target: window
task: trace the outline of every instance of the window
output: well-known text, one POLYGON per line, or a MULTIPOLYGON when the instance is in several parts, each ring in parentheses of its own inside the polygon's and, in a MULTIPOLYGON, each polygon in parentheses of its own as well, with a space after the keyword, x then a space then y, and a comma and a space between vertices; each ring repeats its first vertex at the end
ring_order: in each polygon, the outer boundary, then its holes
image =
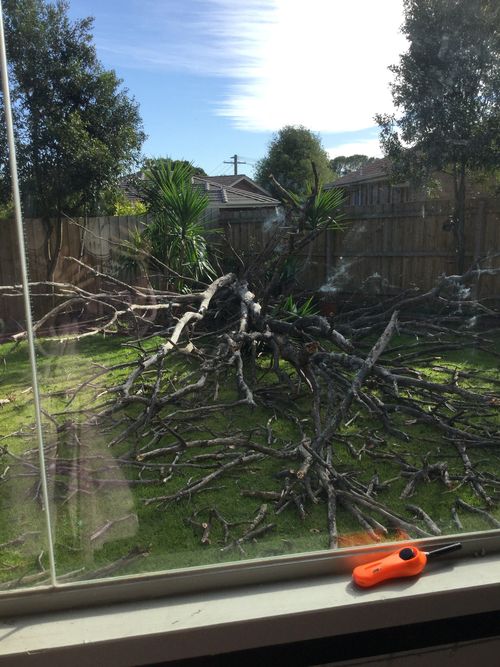
MULTIPOLYGON (((4 197, 0 259, 1 376, 0 511, 0 585, 7 600, 21 589, 47 588, 87 595, 110 590, 116 577, 134 589, 178 590, 323 572, 333 564, 343 572, 388 542, 424 539, 431 545, 460 534, 470 552, 500 528, 498 444, 498 288, 499 200, 486 188, 482 198, 456 201, 453 217, 439 209, 426 214, 424 235, 420 211, 408 201, 408 188, 392 187, 393 212, 375 211, 381 198, 380 181, 351 184, 352 217, 344 216, 342 192, 318 185, 334 175, 323 142, 341 142, 339 127, 351 121, 367 147, 374 143, 362 133, 366 119, 327 114, 296 118, 279 100, 286 92, 266 69, 271 34, 283 40, 284 67, 300 68, 283 26, 293 23, 296 37, 321 28, 306 13, 272 1, 263 9, 251 2, 249 13, 226 2, 211 3, 219 21, 193 55, 177 41, 180 62, 159 38, 156 25, 192 25, 191 47, 200 40, 198 10, 176 2, 173 19, 160 6, 147 9, 145 35, 131 47, 132 68, 123 57, 136 26, 116 6, 116 26, 88 2, 50 11, 47 2, 37 0, 37 26, 24 23, 23 5, 4 8, 25 231, 19 236, 9 194, 4 197), (194 138, 196 113, 214 113, 205 96, 219 100, 218 118, 243 142, 254 139, 260 163, 235 154, 218 170, 207 161, 213 117, 194 138), (172 96, 166 108, 169 141, 182 135, 193 156, 151 140, 143 159, 144 132, 159 137, 157 103, 144 89, 159 91, 164 80, 172 96), (215 77, 222 69, 225 83, 250 76, 250 97, 233 87, 224 104, 215 77), (40 38, 49 22, 55 27, 68 59, 40 38), (142 122, 137 102, 122 87, 110 68, 115 67, 148 110, 142 122), (98 56, 92 51, 93 27, 76 19, 95 10, 98 56), (221 34, 243 39, 241 49, 232 42, 217 60, 221 34), (308 149, 319 177, 316 183, 310 162, 289 147, 295 142, 308 149), (238 188, 243 163, 253 172, 238 188), (289 162, 305 165, 303 173, 284 169, 289 162), (252 111, 262 95, 266 106, 252 111), (153 59, 157 48, 167 61, 153 59)), ((398 15, 377 25, 398 43, 398 15)), ((340 105, 329 97, 321 97, 314 108, 340 105)), ((11 185, 4 159, 1 185, 11 185)), ((327 2, 318 2, 322 12, 336 12, 327 2)))

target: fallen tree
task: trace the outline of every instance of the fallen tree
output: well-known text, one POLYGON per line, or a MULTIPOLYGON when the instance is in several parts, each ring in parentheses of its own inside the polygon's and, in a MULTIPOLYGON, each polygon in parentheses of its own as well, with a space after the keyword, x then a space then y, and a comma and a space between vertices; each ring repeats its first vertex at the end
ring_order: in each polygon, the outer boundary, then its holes
MULTIPOLYGON (((450 510, 458 526, 458 512, 482 512, 492 526, 498 523, 491 511, 496 507, 500 477, 483 471, 473 462, 479 450, 490 452, 500 447, 497 417, 500 395, 491 388, 482 392, 468 387, 468 374, 437 365, 432 353, 447 344, 458 350, 471 342, 495 355, 488 333, 462 329, 461 338, 446 342, 446 336, 456 329, 456 288, 473 280, 481 270, 479 263, 463 276, 444 277, 428 293, 403 294, 386 304, 350 311, 332 319, 311 315, 289 319, 263 309, 245 279, 230 273, 220 277, 202 290, 179 294, 134 288, 105 275, 109 288, 93 295, 76 286, 50 283, 50 289, 62 301, 35 326, 41 328, 63 311, 99 301, 105 314, 91 327, 72 336, 78 338, 141 329, 141 337, 135 340, 137 360, 119 365, 127 371, 120 384, 111 384, 105 379, 117 367, 101 368, 79 385, 72 388, 64 415, 67 433, 75 423, 116 426, 108 445, 117 449, 125 442, 129 448, 117 458, 117 464, 142 471, 141 483, 157 485, 160 492, 144 501, 160 508, 170 503, 192 498, 236 471, 269 458, 284 466, 282 488, 277 492, 273 479, 268 492, 254 492, 254 497, 269 504, 278 513, 289 507, 303 517, 309 504, 326 503, 330 547, 338 545, 337 508, 347 511, 376 540, 396 529, 415 537, 442 532, 427 510, 408 504, 408 514, 398 513, 378 499, 391 480, 362 480, 362 460, 367 457, 392 463, 395 475, 406 479, 402 497, 410 499, 418 485, 434 480, 450 495, 450 510), (274 436, 272 421, 239 431, 198 438, 192 435, 211 414, 243 407, 252 412, 258 405, 272 410, 275 417, 290 422, 298 435, 296 441, 284 443, 274 436), (445 458, 435 460, 423 451, 421 467, 384 446, 383 433, 404 442, 412 439, 412 424, 427 424, 455 449, 463 467, 460 473, 445 458), (202 474, 176 487, 176 472, 188 464, 201 466, 202 474), (178 358, 188 360, 190 371, 174 384, 168 368, 178 358), (388 346, 395 332, 424 338, 419 345, 388 346), (71 409, 76 396, 93 386, 96 398, 86 408, 71 409), (346 448, 360 467, 346 473, 339 464, 338 451, 346 448), (360 411, 379 425, 368 430, 350 428, 360 411), (459 497, 459 489, 469 487, 482 505, 475 508, 459 497), (161 329, 150 317, 158 309, 168 312, 171 322, 161 329), (164 341, 151 352, 141 346, 150 334, 162 335, 164 341), (425 303, 431 315, 415 317, 416 307, 425 303), (306 410, 294 407, 302 397, 310 407, 306 410), (439 381, 428 376, 427 368, 440 375, 439 381), (158 475, 157 463, 162 463, 162 476, 158 475)), ((460 303, 477 317, 496 318, 496 312, 477 303, 460 303)), ((61 471, 64 466, 49 442, 47 455, 61 471)), ((272 529, 272 524, 260 528, 249 519, 253 538, 272 529)), ((93 485, 107 484, 105 473, 91 474, 93 485)), ((242 549, 243 536, 228 538, 227 543, 242 549)), ((28 456, 24 463, 36 477, 35 458, 28 456)), ((489 386, 500 384, 497 374, 486 378, 489 386)), ((18 288, 11 286, 2 290, 14 295, 18 288)), ((220 520, 212 507, 210 521, 220 520)), ((66 493, 81 492, 68 486, 66 493)))
MULTIPOLYGON (((56 481, 61 504, 75 495, 120 484, 152 488, 143 505, 163 510, 171 504, 186 502, 185 520, 199 536, 201 545, 210 545, 215 525, 223 532, 222 551, 244 550, 244 545, 275 529, 275 517, 287 510, 304 520, 311 507, 324 503, 329 547, 344 543, 338 529, 339 510, 349 515, 372 541, 399 535, 422 537, 462 529, 461 514, 474 514, 491 526, 498 526, 498 473, 500 382, 498 374, 452 368, 435 357, 445 349, 460 350, 473 345, 498 360, 498 310, 462 295, 484 273, 498 273, 485 258, 476 262, 463 276, 442 276, 430 291, 410 290, 368 306, 349 308, 327 319, 313 312, 290 314, 276 294, 282 264, 332 222, 331 209, 321 210, 318 183, 308 199, 301 201, 290 195, 287 217, 251 266, 242 265, 240 274, 227 273, 199 289, 181 293, 131 285, 71 258, 66 259, 100 280, 101 290, 93 291, 68 283, 36 283, 38 296, 48 292, 57 304, 36 323, 35 331, 63 340, 120 334, 128 336, 127 348, 135 350, 135 359, 96 369, 80 383, 66 389, 67 403, 64 412, 47 414, 46 456, 49 475, 56 481), (267 488, 240 488, 241 496, 257 500, 255 515, 242 522, 223 515, 217 507, 189 509, 189 501, 247 469, 257 469, 265 462, 272 462, 267 488), (70 454, 82 438, 82 429, 100 429, 116 457, 108 468, 79 450, 80 474, 75 482, 70 454), (439 485, 448 499, 449 522, 437 521, 431 508, 409 501, 424 484, 439 485), (215 414, 236 415, 242 409, 270 417, 246 427, 216 433, 207 424, 215 414), (385 493, 402 480, 403 512, 384 500, 385 493), (77 313, 82 325, 76 333, 66 334, 58 326, 68 313, 77 313), (366 461, 392 474, 366 476, 366 461), (408 455, 401 445, 419 440, 421 453, 408 455), (276 429, 277 422, 288 424, 294 436, 285 438, 276 429), (112 468, 127 470, 126 480, 112 475, 112 468), (80 395, 87 396, 86 406, 75 406, 80 395), (182 361, 183 373, 172 371, 182 361)), ((35 450, 17 456, 5 447, 0 454, 11 467, 3 482, 16 473, 34 477, 34 497, 40 497, 39 472, 35 450)), ((89 539, 98 540, 117 523, 131 521, 129 513, 94 530, 89 539)), ((2 298, 19 298, 20 286, 1 286, 2 298)), ((22 331, 13 338, 19 342, 25 335, 22 331)))

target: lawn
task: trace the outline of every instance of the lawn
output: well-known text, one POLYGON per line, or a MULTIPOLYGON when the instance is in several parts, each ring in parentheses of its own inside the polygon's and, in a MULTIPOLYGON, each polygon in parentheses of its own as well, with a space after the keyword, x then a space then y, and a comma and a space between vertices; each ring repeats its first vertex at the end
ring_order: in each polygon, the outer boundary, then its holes
MULTIPOLYGON (((77 341, 37 341, 38 365, 44 420, 43 424, 58 573, 69 580, 193 566, 250 558, 327 549, 326 504, 322 498, 302 509, 291 503, 276 513, 277 502, 254 496, 256 492, 280 493, 292 463, 263 455, 243 467, 234 466, 197 495, 186 494, 181 500, 147 504, 148 499, 170 494, 221 466, 216 454, 231 458, 231 447, 190 449, 189 455, 172 453, 143 464, 139 453, 155 434, 145 429, 114 445, 126 417, 133 420, 135 406, 96 424, 97 404, 107 401, 101 390, 124 379, 129 369, 123 366, 83 387, 75 394, 73 389, 94 377, 98 368, 133 363, 140 351, 123 337, 93 337, 77 341), (267 507, 266 519, 259 524, 263 534, 237 544, 265 503, 267 507), (229 524, 229 538, 225 543, 222 516, 229 524)), ((377 479, 379 501, 408 516, 408 503, 425 509, 444 534, 458 532, 449 507, 457 497, 474 506, 482 506, 469 484, 452 480, 463 478, 464 465, 453 444, 433 428, 397 414, 394 421, 411 434, 410 441, 385 432, 369 413, 353 407, 351 419, 343 426, 332 456, 336 469, 346 476, 354 475, 366 485, 377 479), (434 473, 418 480, 410 497, 401 497, 411 478, 400 475, 400 462, 421 469, 446 461, 452 482, 448 489, 434 473)), ((0 483, 0 579, 6 588, 46 582, 48 564, 33 418, 33 399, 26 345, 0 345, 0 420, 0 483)), ((182 438, 200 440, 254 430, 254 441, 265 446, 271 434, 273 446, 285 446, 300 439, 299 426, 281 418, 265 401, 257 401, 257 407, 240 406, 228 411, 216 411, 203 419, 186 422, 182 438)), ((426 378, 442 382, 454 370, 461 387, 494 392, 498 390, 500 340, 497 336, 486 351, 471 343, 465 350, 446 349, 456 341, 441 341, 442 352, 430 351, 426 358, 419 357, 412 367, 426 378), (460 379, 460 372, 472 372, 474 376, 460 379)), ((341 547, 370 540, 351 514, 341 507, 337 516, 341 547)), ((500 452, 486 447, 469 452, 474 466, 492 480, 500 475, 500 452)), ((310 420, 310 398, 305 387, 297 397, 282 396, 307 431, 310 420)), ((428 343, 401 337, 394 339, 386 354, 387 360, 422 351, 428 343)), ((165 381, 175 386, 191 372, 190 361, 176 354, 165 371, 165 381)), ((490 529, 492 525, 484 515, 467 512, 460 515, 464 531, 490 529)), ((490 422, 492 432, 497 432, 500 421, 496 409, 476 415, 475 419, 490 422)), ((219 390, 219 398, 230 400, 233 390, 224 384, 219 390)), ((163 341, 153 337, 143 344, 152 352, 163 341)), ((176 442, 175 436, 162 438, 155 446, 164 447, 176 442)), ((182 406, 195 411, 196 396, 182 406)), ((496 501, 489 515, 500 520, 496 501)), ((382 539, 394 539, 401 535, 394 530, 382 539)))

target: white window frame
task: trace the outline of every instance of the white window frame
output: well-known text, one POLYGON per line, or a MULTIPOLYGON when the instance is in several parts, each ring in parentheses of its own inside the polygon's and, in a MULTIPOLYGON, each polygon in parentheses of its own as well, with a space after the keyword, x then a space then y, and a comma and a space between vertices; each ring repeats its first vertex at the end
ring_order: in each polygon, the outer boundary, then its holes
MULTIPOLYGON (((73 667, 78 665, 79 656, 88 661, 88 654, 81 650, 87 640, 88 650, 96 648, 102 661, 109 647, 120 647, 126 664, 139 664, 130 651, 140 651, 140 659, 145 662, 202 655, 215 649, 225 651, 290 641, 383 627, 447 616, 499 608, 500 588, 497 556, 492 555, 500 550, 500 530, 412 541, 412 544, 439 545, 458 538, 465 544, 461 555, 453 558, 460 577, 449 568, 432 572, 407 586, 398 582, 380 592, 359 592, 352 588, 349 574, 353 567, 401 546, 397 543, 240 562, 236 563, 67 584, 58 583, 52 549, 49 505, 44 470, 41 421, 22 226, 8 88, 5 84, 4 92, 19 243, 36 413, 52 585, 0 594, 0 661, 10 665, 25 664, 25 652, 43 650, 53 657, 61 653, 71 657, 73 667), (125 613, 121 626, 111 629, 111 619, 125 613), (473 556, 478 553, 489 554, 481 563, 474 562, 473 556), (263 639, 263 622, 269 630, 263 639), (154 612, 155 632, 150 629, 154 612), (333 622, 332 629, 323 625, 333 622), (218 613, 218 622, 211 617, 218 613)), ((7 82, 2 19, 0 14, 3 83, 7 82)))
MULTIPOLYGON (((93 606, 194 594, 211 594, 236 587, 267 585, 282 581, 310 580, 322 576, 349 576, 355 566, 367 562, 408 544, 432 548, 455 541, 462 542, 462 550, 442 558, 441 562, 469 562, 478 555, 493 556, 500 552, 500 529, 487 531, 377 544, 361 547, 342 548, 309 553, 239 561, 231 563, 122 576, 110 578, 19 589, 0 594, 0 616, 51 612, 78 607, 93 606)), ((500 566, 497 577, 500 584, 500 566)))
POLYGON ((350 565, 373 557, 375 548, 365 550, 364 556, 351 550, 347 553, 311 554, 290 559, 274 558, 261 564, 268 569, 266 583, 247 585, 260 563, 253 562, 224 566, 240 584, 230 590, 223 587, 228 584, 213 567, 171 574, 171 578, 185 577, 186 592, 168 597, 158 587, 163 577, 146 576, 60 587, 61 591, 40 591, 40 595, 49 594, 52 600, 61 594, 70 610, 37 612, 33 603, 38 592, 30 591, 25 597, 24 615, 2 605, 0 628, 0 664, 12 666, 32 664, 28 654, 43 655, 53 665, 87 665, 92 664, 135 665, 203 656, 364 632, 500 610, 500 582, 497 552, 500 544, 499 530, 487 534, 463 536, 464 548, 461 556, 455 555, 431 565, 421 577, 392 582, 371 590, 357 590, 350 580, 350 565), (97 608, 88 605, 103 600, 102 595, 113 586, 123 599, 97 608), (200 591, 200 582, 215 575, 215 590, 200 591), (126 601, 131 592, 136 601, 126 601), (286 573, 286 581, 275 580, 286 573))

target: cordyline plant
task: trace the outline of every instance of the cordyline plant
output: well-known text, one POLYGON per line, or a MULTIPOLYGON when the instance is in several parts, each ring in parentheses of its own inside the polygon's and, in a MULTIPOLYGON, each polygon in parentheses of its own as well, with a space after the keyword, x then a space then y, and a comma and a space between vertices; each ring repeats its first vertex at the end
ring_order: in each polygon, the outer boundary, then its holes
POLYGON ((149 268, 160 274, 161 287, 167 286, 184 292, 187 282, 201 282, 215 277, 215 272, 210 262, 207 244, 207 230, 202 221, 209 202, 207 196, 194 187, 191 180, 192 170, 191 165, 178 162, 167 161, 154 164, 146 171, 145 179, 139 183, 139 193, 150 215, 150 220, 144 231, 133 235, 127 249, 132 256, 133 263, 139 255, 148 257, 149 268))
POLYGON ((309 264, 310 255, 304 263, 301 256, 305 248, 311 253, 314 240, 327 230, 341 230, 343 216, 341 209, 344 199, 342 191, 338 189, 325 189, 320 181, 315 163, 312 161, 313 179, 307 185, 305 194, 301 194, 285 189, 271 174, 270 178, 280 195, 285 214, 283 224, 278 224, 262 251, 256 257, 255 261, 249 263, 245 275, 253 284, 262 286, 262 302, 265 309, 273 297, 283 293, 286 274, 300 262, 304 271, 309 264))

